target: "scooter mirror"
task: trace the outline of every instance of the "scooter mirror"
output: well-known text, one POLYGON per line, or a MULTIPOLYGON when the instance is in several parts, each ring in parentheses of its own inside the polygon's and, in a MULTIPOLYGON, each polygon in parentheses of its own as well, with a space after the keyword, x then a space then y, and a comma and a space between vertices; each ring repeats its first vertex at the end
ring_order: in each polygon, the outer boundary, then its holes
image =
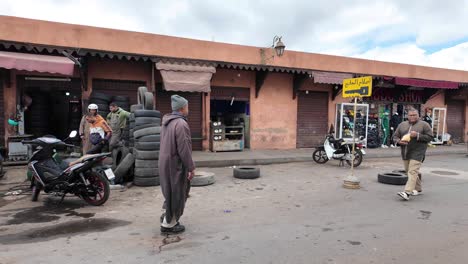
POLYGON ((71 131, 71 132, 69 136, 69 138, 73 138, 77 136, 77 132, 78 131, 75 130, 71 131))

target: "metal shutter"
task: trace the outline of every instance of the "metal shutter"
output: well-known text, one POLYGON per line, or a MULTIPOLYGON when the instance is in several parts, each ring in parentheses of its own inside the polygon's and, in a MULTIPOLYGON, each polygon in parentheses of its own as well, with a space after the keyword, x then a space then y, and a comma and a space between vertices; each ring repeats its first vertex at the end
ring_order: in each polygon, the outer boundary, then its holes
POLYGON ((103 93, 107 94, 111 96, 124 96, 129 97, 130 101, 130 105, 137 104, 137 95, 138 87, 143 86, 147 86, 145 81, 120 80, 98 79, 93 79, 92 86, 94 91, 103 93))
POLYGON ((192 144, 193 150, 199 151, 202 150, 202 120, 203 122, 202 113, 202 93, 194 92, 192 93, 188 92, 184 92, 166 91, 158 88, 156 96, 156 109, 160 111, 164 115, 172 112, 171 105, 171 96, 175 94, 179 95, 185 98, 189 101, 189 110, 188 123, 190 127, 191 131, 192 139, 192 144))
POLYGON ((300 91, 298 98, 297 127, 297 148, 306 148, 315 147, 323 144, 328 128, 328 93, 318 92, 309 92, 307 95, 305 91, 300 91))
POLYGON ((465 101, 451 100, 447 102, 447 132, 452 135, 452 140, 456 143, 463 142, 463 138, 465 122, 464 114, 465 108, 465 101))

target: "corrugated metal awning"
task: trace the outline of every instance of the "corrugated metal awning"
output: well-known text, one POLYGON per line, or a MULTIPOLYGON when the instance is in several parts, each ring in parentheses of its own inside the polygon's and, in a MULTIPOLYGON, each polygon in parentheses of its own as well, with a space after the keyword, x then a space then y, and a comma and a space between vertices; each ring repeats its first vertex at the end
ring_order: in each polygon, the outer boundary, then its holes
POLYGON ((160 71, 163 81, 163 86, 165 90, 170 91, 195 92, 205 92, 207 93, 211 91, 211 87, 210 84, 212 76, 216 71, 216 68, 212 66, 205 66, 195 65, 186 63, 182 63, 184 64, 156 62, 156 68, 160 71))
POLYGON ((460 84, 456 82, 442 81, 437 81, 429 80, 415 79, 407 78, 395 77, 395 84, 400 85, 416 87, 430 88, 445 89, 458 89, 459 85, 460 84))
POLYGON ((56 73, 64 75, 73 75, 75 63, 66 57, 62 57, 45 55, 40 55, 23 53, 11 52, 0 51, 0 68, 13 69, 29 71, 43 72, 52 73, 56 73))
POLYGON ((344 79, 353 78, 353 74, 349 73, 328 72, 324 72, 314 71, 312 73, 313 79, 315 83, 334 84, 342 84, 344 79))

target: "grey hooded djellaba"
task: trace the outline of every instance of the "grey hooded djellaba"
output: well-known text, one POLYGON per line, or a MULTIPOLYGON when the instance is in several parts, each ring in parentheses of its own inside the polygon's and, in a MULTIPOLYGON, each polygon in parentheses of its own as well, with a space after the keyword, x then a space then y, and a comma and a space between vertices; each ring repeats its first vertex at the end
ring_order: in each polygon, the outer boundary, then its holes
POLYGON ((183 214, 187 197, 190 189, 190 182, 188 179, 188 172, 193 171, 195 168, 192 158, 192 146, 190 129, 185 117, 178 113, 164 115, 162 123, 160 145, 159 163, 160 183, 165 200, 163 207, 166 211, 166 219, 167 223, 172 222, 174 216, 177 222, 183 214))

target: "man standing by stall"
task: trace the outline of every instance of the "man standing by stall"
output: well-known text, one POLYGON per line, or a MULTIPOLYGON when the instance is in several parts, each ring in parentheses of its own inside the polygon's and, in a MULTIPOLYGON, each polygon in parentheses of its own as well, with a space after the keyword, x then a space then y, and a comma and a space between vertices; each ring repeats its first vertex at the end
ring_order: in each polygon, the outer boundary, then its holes
POLYGON ((422 192, 421 185, 421 180, 419 176, 419 171, 423 161, 424 161, 428 143, 432 140, 433 136, 432 130, 429 124, 419 119, 419 114, 417 110, 413 109, 408 109, 408 120, 399 125, 394 135, 394 141, 399 144, 400 144, 402 157, 408 178, 404 191, 397 193, 399 196, 408 201, 411 195, 415 196, 422 192))
POLYGON ((171 105, 173 112, 164 116, 162 121, 159 160, 160 186, 165 199, 163 207, 166 211, 161 218, 161 233, 170 234, 185 232, 185 227, 178 222, 184 211, 185 204, 190 188, 190 180, 194 177, 195 171, 195 167, 192 158, 192 146, 190 129, 186 119, 189 113, 188 102, 185 98, 174 94, 171 98, 171 105))
POLYGON ((107 121, 110 126, 112 130, 112 136, 109 143, 109 149, 111 150, 119 146, 120 141, 121 141, 123 129, 126 127, 130 114, 130 113, 126 111, 121 108, 114 102, 110 104, 109 109, 110 107, 110 112, 107 117, 107 121))

